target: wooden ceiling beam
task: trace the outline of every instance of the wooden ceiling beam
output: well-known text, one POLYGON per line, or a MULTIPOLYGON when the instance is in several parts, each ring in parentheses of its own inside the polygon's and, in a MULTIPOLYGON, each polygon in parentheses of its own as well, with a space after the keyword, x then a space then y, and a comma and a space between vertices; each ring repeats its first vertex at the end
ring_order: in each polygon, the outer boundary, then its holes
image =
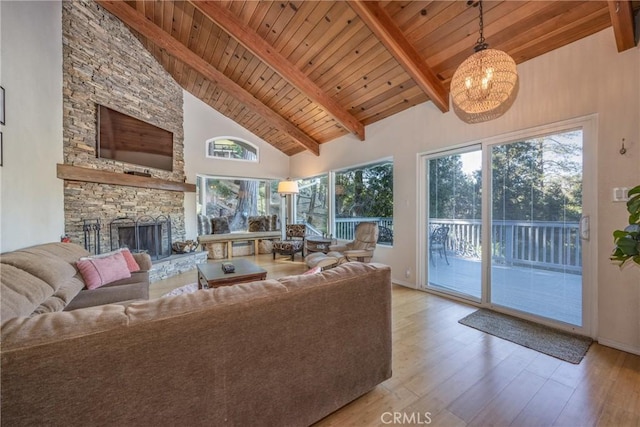
POLYGON ((365 139, 364 125, 338 103, 311 80, 299 69, 267 42, 256 32, 250 29, 242 22, 228 9, 223 6, 218 2, 208 1, 192 1, 193 6, 199 10, 247 49, 276 72, 293 86, 333 117, 343 126, 362 140, 365 139))
POLYGON ((177 59, 191 67, 206 78, 255 112, 271 122, 273 126, 286 132, 292 139, 315 155, 319 155, 319 144, 296 126, 275 112, 195 53, 133 8, 123 1, 113 0, 97 0, 98 4, 111 13, 131 28, 151 40, 158 46, 177 59))
POLYGON ((622 52, 631 48, 635 47, 634 22, 631 0, 618 0, 616 1, 608 1, 609 12, 614 32, 618 52, 622 52))
POLYGON ((406 71, 441 111, 446 113, 449 109, 449 95, 448 91, 414 46, 410 43, 389 15, 377 1, 351 0, 349 5, 380 40, 406 71))

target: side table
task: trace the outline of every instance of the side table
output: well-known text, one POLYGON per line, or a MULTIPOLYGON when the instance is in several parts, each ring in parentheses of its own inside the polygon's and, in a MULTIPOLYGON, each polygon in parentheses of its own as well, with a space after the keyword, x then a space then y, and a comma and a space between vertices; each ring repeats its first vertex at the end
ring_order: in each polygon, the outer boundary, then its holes
POLYGON ((329 246, 333 243, 332 239, 320 237, 321 236, 315 237, 307 237, 306 239, 307 253, 318 252, 322 252, 326 254, 329 250, 329 246))

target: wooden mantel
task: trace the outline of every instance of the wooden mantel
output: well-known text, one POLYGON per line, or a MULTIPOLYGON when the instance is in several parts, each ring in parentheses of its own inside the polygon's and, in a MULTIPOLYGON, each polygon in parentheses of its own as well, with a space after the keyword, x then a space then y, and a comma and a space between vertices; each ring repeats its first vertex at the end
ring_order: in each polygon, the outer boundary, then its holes
POLYGON ((93 169, 64 164, 57 164, 57 177, 64 180, 88 182, 117 185, 146 188, 151 188, 161 190, 183 192, 195 192, 197 188, 195 184, 177 182, 156 178, 132 175, 103 170, 93 169))

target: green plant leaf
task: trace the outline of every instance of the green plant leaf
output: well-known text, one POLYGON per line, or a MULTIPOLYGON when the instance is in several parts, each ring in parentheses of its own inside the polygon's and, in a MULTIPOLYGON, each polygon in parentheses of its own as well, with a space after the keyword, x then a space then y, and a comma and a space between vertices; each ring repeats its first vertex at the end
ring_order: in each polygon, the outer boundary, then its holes
POLYGON ((634 239, 630 238, 621 238, 616 242, 618 247, 625 255, 630 256, 634 256, 640 254, 638 246, 638 242, 634 239))
POLYGON ((628 212, 632 214, 640 212, 640 196, 638 196, 631 199, 629 199, 627 203, 627 208, 628 212))
POLYGON ((618 239, 623 238, 629 235, 629 232, 621 230, 615 230, 613 233, 614 240, 617 241, 618 239))
POLYGON ((634 187, 629 190, 628 191, 628 196, 631 196, 635 194, 640 194, 640 185, 634 187))
POLYGON ((616 261, 621 267, 630 260, 640 266, 640 184, 630 189, 628 192, 629 199, 626 204, 629 215, 628 219, 629 225, 622 230, 615 230, 613 233, 614 242, 616 246, 610 257, 611 261, 616 261))

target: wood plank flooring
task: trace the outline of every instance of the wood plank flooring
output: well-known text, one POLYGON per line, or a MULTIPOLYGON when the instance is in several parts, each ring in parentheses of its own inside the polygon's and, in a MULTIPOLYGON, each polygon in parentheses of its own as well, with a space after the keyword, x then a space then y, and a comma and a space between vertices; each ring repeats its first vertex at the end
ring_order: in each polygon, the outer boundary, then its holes
MULTIPOLYGON (((571 427, 594 426, 640 426, 640 357, 594 343, 579 366, 570 364, 459 324, 458 320, 477 308, 430 294, 394 285, 393 292, 393 377, 363 396, 317 423, 317 427, 407 425, 456 426, 563 426, 571 427)), ((259 264, 268 271, 268 279, 305 272, 306 267, 299 257, 293 262, 287 257, 273 257, 269 254, 248 258, 259 264)), ((150 285, 150 298, 156 298, 177 287, 197 281, 195 270, 150 285)))

